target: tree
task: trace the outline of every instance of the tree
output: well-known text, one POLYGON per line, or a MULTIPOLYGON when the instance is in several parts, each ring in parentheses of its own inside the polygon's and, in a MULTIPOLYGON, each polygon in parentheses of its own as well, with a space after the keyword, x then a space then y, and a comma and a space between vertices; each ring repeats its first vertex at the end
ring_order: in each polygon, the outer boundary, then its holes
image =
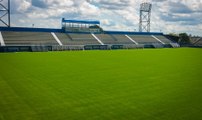
POLYGON ((173 41, 177 43, 179 42, 179 34, 174 33, 170 33, 166 36, 169 38, 173 41))
POLYGON ((190 37, 186 34, 188 33, 180 33, 179 35, 179 39, 178 43, 182 45, 190 44, 190 37))

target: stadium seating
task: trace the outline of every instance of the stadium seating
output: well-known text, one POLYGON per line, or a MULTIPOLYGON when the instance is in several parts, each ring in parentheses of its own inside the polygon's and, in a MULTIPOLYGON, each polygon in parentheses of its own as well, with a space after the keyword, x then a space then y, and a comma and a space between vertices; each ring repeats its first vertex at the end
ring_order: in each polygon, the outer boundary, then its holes
POLYGON ((120 44, 135 44, 133 42, 128 39, 125 35, 121 35, 109 34, 96 34, 97 37, 105 44, 113 45, 120 44))
POLYGON ((2 35, 4 39, 4 41, 7 47, 8 46, 18 46, 35 45, 58 45, 58 44, 51 34, 50 33, 42 32, 2 32, 2 35))
POLYGON ((199 37, 191 37, 190 40, 191 44, 195 44, 197 42, 199 42, 197 41, 201 38, 199 37))
POLYGON ((202 46, 202 39, 200 40, 193 45, 202 46))
POLYGON ((171 41, 167 38, 164 36, 160 35, 156 35, 154 36, 163 42, 163 43, 168 44, 172 43, 172 41, 171 41))
POLYGON ((194 45, 198 46, 202 46, 202 38, 200 37, 191 37, 190 40, 191 44, 194 45))
POLYGON ((155 44, 160 43, 160 42, 156 40, 156 39, 149 35, 127 35, 130 37, 138 43, 141 44, 155 44))
POLYGON ((56 35, 63 44, 64 45, 99 45, 100 43, 94 38, 93 37, 91 34, 78 34, 68 33, 70 34, 64 33, 55 33, 56 35))
POLYGON ((117 42, 117 40, 110 35, 108 34, 96 34, 97 37, 105 44, 116 44, 117 42))
POLYGON ((117 44, 135 44, 130 40, 124 35, 111 35, 115 37, 117 44))
MULTIPOLYGON (((53 36, 48 32, 4 32, 6 31, 2 32, 2 35, 4 39, 6 46, 12 46, 18 45, 16 46, 31 45, 59 45, 53 36)), ((55 33, 55 34, 59 39, 63 45, 100 45, 100 43, 90 34, 70 33, 55 33)), ((95 36, 101 40, 105 45, 116 45, 135 44, 130 40, 123 34, 95 34, 95 36)), ((127 35, 130 37, 138 43, 141 44, 154 44, 156 45, 161 44, 161 43, 150 35, 127 35)), ((156 35, 155 37, 167 44, 169 44, 173 42, 161 35, 156 35)))
MULTIPOLYGON (((2 31, 1 33, 2 35, 0 51, 4 52, 5 51, 11 52, 26 51, 54 51, 75 50, 97 50, 118 49, 129 49, 150 48, 154 48, 179 47, 179 45, 178 44, 171 41, 167 38, 161 34, 157 35, 147 34, 134 34, 126 35, 126 33, 93 33, 95 34, 87 33, 70 33, 54 32, 56 33, 50 32, 26 32, 14 31, 16 32, 10 31, 2 31)), ((201 41, 197 41, 197 45, 202 45, 201 41)))
POLYGON ((70 39, 69 36, 67 34, 61 33, 55 33, 55 34, 59 39, 63 45, 68 45, 68 41, 71 41, 71 37, 70 39))

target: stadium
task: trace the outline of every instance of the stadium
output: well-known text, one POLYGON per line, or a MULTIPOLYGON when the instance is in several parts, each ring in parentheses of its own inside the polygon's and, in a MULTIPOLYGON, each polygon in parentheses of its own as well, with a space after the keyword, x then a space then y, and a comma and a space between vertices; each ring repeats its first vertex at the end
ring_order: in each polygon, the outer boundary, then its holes
MULTIPOLYGON (((127 32, 107 31, 92 33, 85 32, 84 28, 72 28, 72 30, 68 32, 63 29, 53 30, 55 29, 48 29, 18 28, 1 28, 2 39, 3 38, 1 45, 5 45, 2 51, 29 51, 46 51, 75 50, 88 50, 95 49, 99 50, 101 49, 105 50, 112 49, 117 49, 148 48, 162 48, 166 47, 173 48, 180 46, 178 44, 173 42, 169 39, 164 36, 163 33, 143 33, 127 32), (79 32, 73 32, 73 30, 77 30, 79 32)), ((85 23, 93 24, 93 21, 72 21, 73 24, 79 22, 80 26, 81 26, 85 23)), ((90 30, 100 31, 100 28, 96 29, 95 28, 90 30)), ((100 21, 95 21, 98 23, 100 21)))
POLYGON ((9 10, 7 11, 9 20, 4 22, 8 26, 0 28, 1 34, 0 33, 1 43, 1 47, 0 51, 4 52, 35 51, 51 51, 74 50, 99 50, 120 49, 124 49, 147 48, 174 48, 179 47, 179 44, 173 41, 168 37, 161 33, 150 32, 150 24, 151 4, 143 3, 141 7, 141 11, 140 28, 140 32, 115 31, 105 31, 100 25, 100 21, 74 20, 67 20, 64 18, 62 18, 61 25, 61 29, 41 28, 34 28, 12 27, 10 25, 10 20, 9 10))
POLYGON ((4 6, 0 0, 0 5, 6 9, 2 9, 6 14, 0 17, 0 21, 5 25, 0 27, 0 120, 200 120, 202 117, 202 99, 201 76, 202 66, 201 62, 202 56, 201 41, 201 37, 191 37, 192 44, 188 45, 181 45, 169 35, 159 32, 151 32, 150 27, 151 3, 141 3, 140 10, 139 32, 127 31, 111 31, 103 29, 99 20, 76 20, 61 18, 61 29, 49 28, 19 27, 10 26, 10 0, 8 0, 8 6, 4 6), (5 22, 3 17, 7 17, 5 22))

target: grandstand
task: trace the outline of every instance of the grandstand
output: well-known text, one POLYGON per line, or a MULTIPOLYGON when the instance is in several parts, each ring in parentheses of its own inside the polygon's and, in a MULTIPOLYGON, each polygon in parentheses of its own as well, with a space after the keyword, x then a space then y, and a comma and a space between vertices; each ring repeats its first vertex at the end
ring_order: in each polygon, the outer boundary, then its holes
MULTIPOLYGON (((6 46, 16 46, 21 45, 19 46, 26 45, 59 45, 53 36, 50 32, 15 32, 9 31, 11 32, 5 31, 1 33, 4 40, 6 46)), ((64 33, 56 32, 58 33, 54 33, 60 41, 61 41, 62 45, 100 45, 100 44, 92 34, 88 33, 64 33)), ((114 45, 119 44, 117 45, 132 44, 136 44, 130 40, 127 36, 123 34, 106 34, 100 33, 102 34, 94 34, 96 37, 106 45, 114 45)), ((161 43, 150 35, 127 35, 128 36, 133 40, 137 42, 137 44, 146 44, 161 43)), ((173 42, 171 41, 163 36, 164 35, 157 35, 158 39, 164 43, 169 44, 173 42)))
POLYGON ((129 35, 130 39, 131 38, 139 44, 147 44, 160 43, 160 42, 156 40, 156 39, 149 35, 129 35))
POLYGON ((160 35, 159 35, 154 36, 163 42, 163 43, 168 44, 172 43, 173 42, 164 36, 160 35))
POLYGON ((148 48, 178 47, 180 46, 176 44, 178 43, 174 43, 169 39, 164 36, 163 33, 145 32, 136 32, 114 31, 105 31, 99 26, 101 22, 97 21, 93 21, 73 20, 65 20, 63 17, 62 22, 62 29, 34 28, 10 27, 0 27, 0 40, 1 44, 0 51, 30 51, 36 51, 69 50, 78 50, 91 49, 89 50, 96 49, 125 49, 148 48))
POLYGON ((109 34, 97 34, 96 36, 105 44, 116 44, 117 42, 117 40, 109 34))
POLYGON ((202 38, 200 37, 191 37, 190 40, 191 44, 195 46, 202 46, 202 38))
POLYGON ((134 42, 132 42, 128 37, 127 39, 126 35, 116 35, 112 34, 111 36, 113 36, 119 44, 134 44, 134 42))
POLYGON ((202 46, 202 40, 201 40, 196 43, 194 44, 202 46))
MULTIPOLYGON (((146 35, 136 35, 139 33, 129 34, 121 33, 117 34, 111 33, 98 33, 94 34, 90 33, 74 33, 52 32, 23 32, 3 31, 1 32, 2 36, 2 40, 5 44, 1 44, 1 48, 16 47, 20 47, 25 46, 29 47, 38 46, 51 47, 57 48, 54 50, 69 50, 74 49, 83 50, 87 45, 96 46, 96 49, 102 47, 103 45, 107 45, 108 46, 104 48, 106 49, 110 49, 113 45, 117 49, 121 48, 119 49, 127 48, 125 49, 138 48, 142 48, 142 46, 147 46, 146 48, 150 47, 151 48, 161 48, 165 46, 164 44, 172 46, 173 42, 168 39, 166 39, 163 35, 155 35, 156 37, 152 35, 144 34, 146 35)), ((39 49, 38 51, 42 50, 43 49, 39 49)), ((2 51, 6 51, 8 50, 4 50, 2 51)))
POLYGON ((99 42, 90 34, 83 34, 69 33, 70 34, 66 33, 56 33, 56 35, 63 44, 64 45, 96 45, 98 44, 99 46, 99 42))
POLYGON ((6 46, 25 46, 29 45, 27 46, 40 45, 58 45, 58 43, 56 42, 51 34, 52 33, 38 32, 2 32, 2 35, 6 46))
POLYGON ((120 35, 114 34, 96 34, 96 35, 104 44, 115 45, 119 44, 117 45, 124 44, 122 45, 127 44, 135 44, 133 42, 129 40, 126 36, 122 34, 123 35, 119 34, 120 35))

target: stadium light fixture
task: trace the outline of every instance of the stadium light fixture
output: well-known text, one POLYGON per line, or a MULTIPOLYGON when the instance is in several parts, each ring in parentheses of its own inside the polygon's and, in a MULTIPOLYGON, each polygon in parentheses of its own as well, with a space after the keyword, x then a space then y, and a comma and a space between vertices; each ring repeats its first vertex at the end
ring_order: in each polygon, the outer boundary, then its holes
POLYGON ((139 28, 139 32, 150 32, 150 22, 151 12, 152 4, 150 3, 144 2, 146 3, 142 3, 140 6, 140 15, 139 28))

